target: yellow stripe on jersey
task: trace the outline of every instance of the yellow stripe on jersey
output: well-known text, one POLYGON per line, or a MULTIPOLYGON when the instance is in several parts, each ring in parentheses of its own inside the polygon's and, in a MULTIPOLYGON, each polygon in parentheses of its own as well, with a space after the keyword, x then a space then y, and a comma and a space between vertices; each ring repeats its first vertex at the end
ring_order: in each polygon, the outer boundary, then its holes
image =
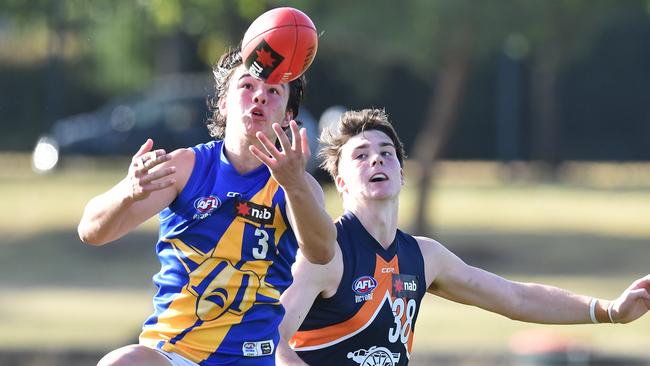
MULTIPOLYGON (((267 260, 244 261, 239 269, 235 267, 242 259, 242 249, 246 224, 259 225, 241 217, 236 217, 222 236, 211 253, 204 253, 197 248, 178 239, 163 239, 172 245, 175 255, 189 274, 189 283, 176 295, 167 309, 157 316, 157 322, 153 327, 144 329, 140 337, 142 343, 154 346, 161 340, 168 341, 191 328, 176 344, 165 343, 162 348, 167 351, 175 352, 197 363, 209 357, 223 341, 231 327, 240 323, 244 315, 254 304, 258 294, 274 299, 279 304, 280 292, 264 280, 273 261, 267 260), (241 301, 235 304, 238 291, 242 286, 246 286, 241 301), (208 278, 212 278, 209 284, 204 283, 208 278), (197 325, 199 319, 202 323, 197 325)), ((269 207, 273 207, 273 198, 279 188, 278 182, 271 178, 264 187, 250 201, 269 207)), ((274 221, 272 226, 275 230, 274 237, 276 245, 287 229, 280 207, 276 204, 274 221)))

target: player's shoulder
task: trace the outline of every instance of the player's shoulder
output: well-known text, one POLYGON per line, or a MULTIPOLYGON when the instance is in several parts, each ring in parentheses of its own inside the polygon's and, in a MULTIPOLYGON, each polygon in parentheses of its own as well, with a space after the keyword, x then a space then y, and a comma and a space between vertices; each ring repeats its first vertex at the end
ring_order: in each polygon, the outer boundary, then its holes
POLYGON ((189 162, 193 161, 195 157, 195 153, 193 149, 191 148, 180 148, 171 152, 172 159, 174 159, 180 162, 189 162))
POLYGON ((190 148, 182 148, 170 152, 171 158, 168 165, 174 167, 175 171, 174 175, 176 182, 176 187, 179 192, 183 189, 192 173, 195 162, 195 152, 190 148))
POLYGON ((442 244, 436 240, 428 237, 420 236, 413 236, 417 243, 424 257, 427 258, 436 257, 443 253, 448 252, 448 249, 442 244))

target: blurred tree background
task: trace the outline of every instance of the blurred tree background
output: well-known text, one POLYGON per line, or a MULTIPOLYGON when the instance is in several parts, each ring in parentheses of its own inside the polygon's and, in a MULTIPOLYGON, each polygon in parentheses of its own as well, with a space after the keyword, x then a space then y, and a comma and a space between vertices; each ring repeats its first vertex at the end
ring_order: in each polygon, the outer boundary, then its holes
POLYGON ((503 0, 491 2, 410 0, 399 4, 389 0, 351 2, 339 1, 187 0, 87 1, 5 0, 0 5, 0 122, 7 132, 0 137, 2 150, 26 151, 32 148, 37 137, 59 118, 93 109, 112 97, 145 87, 155 76, 181 72, 206 72, 228 46, 237 44, 250 21, 263 11, 276 6, 296 6, 309 13, 322 34, 316 61, 308 73, 311 84, 306 104, 317 117, 330 105, 342 104, 350 108, 382 106, 390 113, 412 156, 421 160, 433 157, 460 159, 541 160, 553 164, 568 160, 650 160, 650 92, 650 3, 646 0, 570 0, 547 2, 531 0, 503 0))
MULTIPOLYGON (((334 105, 348 108, 385 107, 405 143, 410 160, 400 219, 419 234, 432 232, 431 215, 436 218, 436 236, 470 263, 505 275, 549 276, 571 289, 612 297, 648 266, 648 165, 650 148, 650 0, 402 0, 345 1, 213 0, 4 0, 0 2, 0 128, 0 167, 0 198, 7 207, 1 225, 0 287, 13 293, 0 306, 4 348, 33 343, 59 346, 68 341, 101 351, 130 341, 148 310, 150 277, 158 269, 153 250, 155 223, 106 248, 87 248, 80 245, 74 229, 85 201, 118 180, 124 166, 41 176, 11 167, 25 163, 38 138, 64 117, 95 110, 114 98, 145 89, 162 76, 182 73, 204 75, 209 82, 212 65, 228 47, 238 44, 250 21, 269 8, 295 6, 311 16, 321 35, 317 56, 307 74, 309 84, 304 105, 317 118, 334 105), (647 185, 614 187, 611 191, 574 186, 559 178, 567 165, 575 173, 617 183, 640 176, 647 185), (97 308, 123 315, 115 325, 93 312, 97 308), (101 329, 113 338, 88 337, 87 331, 101 329), (520 165, 535 167, 535 177, 517 186, 531 173, 520 165), (578 163, 604 162, 612 164, 586 168, 578 163), (443 199, 432 204, 432 186, 443 199), (84 297, 91 305, 71 305, 84 297), (123 329, 132 320, 135 329, 123 329)), ((463 308, 435 303, 437 311, 429 313, 432 327, 444 327, 442 332, 418 333, 428 347, 447 348, 446 338, 454 338, 466 346, 468 335, 502 346, 513 326, 463 308), (477 323, 498 334, 482 335, 477 323)), ((636 344, 647 339, 647 321, 636 327, 617 328, 616 342, 608 337, 608 329, 577 328, 598 345, 611 344, 647 352, 636 344)), ((339 197, 326 189, 332 203, 339 197)))

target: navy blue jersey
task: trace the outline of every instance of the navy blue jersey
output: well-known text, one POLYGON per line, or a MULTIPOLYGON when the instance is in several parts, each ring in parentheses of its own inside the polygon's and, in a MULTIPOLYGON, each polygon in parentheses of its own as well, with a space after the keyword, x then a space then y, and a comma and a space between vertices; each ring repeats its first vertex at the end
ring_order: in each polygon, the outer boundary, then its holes
POLYGON ((290 342, 291 346, 305 362, 311 365, 386 365, 406 365, 409 360, 417 316, 421 300, 426 292, 424 261, 418 243, 413 237, 398 230, 395 239, 388 249, 384 249, 367 231, 352 213, 346 212, 337 222, 338 242, 341 249, 344 267, 342 277, 336 293, 330 298, 317 298, 301 326, 290 342))
POLYGON ((284 192, 264 165, 244 175, 240 175, 227 159, 223 151, 223 142, 214 141, 194 147, 195 165, 187 184, 172 204, 161 212, 159 240, 156 247, 162 270, 153 278, 158 291, 154 298, 154 313, 145 321, 139 343, 179 354, 201 365, 244 364, 273 365, 275 345, 279 339, 278 326, 285 312, 278 299, 292 281, 290 268, 295 259, 298 244, 286 217, 284 192))

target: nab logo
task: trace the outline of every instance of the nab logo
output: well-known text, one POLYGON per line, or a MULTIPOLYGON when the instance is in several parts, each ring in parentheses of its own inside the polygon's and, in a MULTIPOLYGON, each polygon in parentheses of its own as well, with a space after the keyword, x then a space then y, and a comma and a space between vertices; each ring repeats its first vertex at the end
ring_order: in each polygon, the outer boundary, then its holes
POLYGON ((272 208, 267 206, 256 204, 252 202, 241 199, 238 196, 235 202, 235 214, 238 216, 260 224, 272 225, 274 221, 275 213, 272 208))
POLYGON ((418 294, 418 280, 417 276, 404 274, 392 274, 392 295, 395 297, 401 297, 410 299, 413 298, 417 298, 418 294))
POLYGON ((284 57, 273 49, 263 38, 251 53, 244 62, 245 65, 251 75, 257 78, 263 79, 267 79, 271 73, 273 73, 278 66, 284 59, 284 57))
POLYGON ((377 286, 377 281, 371 276, 363 276, 356 279, 353 283, 352 290, 358 295, 365 295, 371 293, 377 286))

